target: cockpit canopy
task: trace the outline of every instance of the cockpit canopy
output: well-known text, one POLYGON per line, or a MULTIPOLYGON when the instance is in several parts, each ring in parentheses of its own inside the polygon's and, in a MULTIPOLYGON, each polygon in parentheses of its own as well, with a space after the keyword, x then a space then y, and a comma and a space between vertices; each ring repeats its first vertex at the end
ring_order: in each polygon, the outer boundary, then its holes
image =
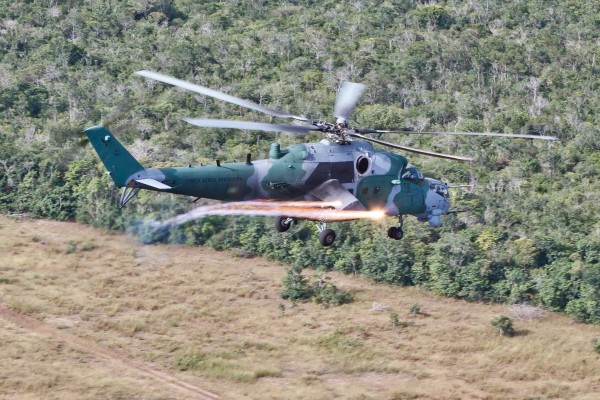
POLYGON ((445 184, 439 183, 431 183, 430 185, 430 189, 434 191, 441 196, 448 198, 449 196, 448 188, 445 184))
POLYGON ((410 164, 408 164, 404 170, 403 170, 401 178, 407 180, 416 182, 421 180, 424 179, 423 175, 418 168, 410 164))

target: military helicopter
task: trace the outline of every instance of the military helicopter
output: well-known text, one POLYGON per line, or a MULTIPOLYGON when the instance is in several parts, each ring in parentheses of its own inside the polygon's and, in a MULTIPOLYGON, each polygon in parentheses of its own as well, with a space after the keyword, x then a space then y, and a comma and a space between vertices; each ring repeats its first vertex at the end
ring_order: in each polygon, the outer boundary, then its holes
POLYGON ((172 168, 144 168, 122 145, 107 128, 100 126, 90 127, 85 132, 116 186, 124 188, 120 200, 120 207, 124 206, 142 189, 161 192, 232 202, 240 209, 254 208, 258 200, 270 200, 281 206, 276 209, 275 229, 285 233, 298 219, 313 220, 317 223, 320 244, 330 246, 336 238, 336 233, 326 226, 328 222, 349 220, 366 217, 379 218, 386 216, 397 216, 398 224, 388 229, 388 237, 399 241, 403 236, 403 216, 412 215, 434 227, 440 227, 441 216, 460 211, 450 209, 449 185, 439 180, 426 177, 402 155, 374 148, 370 142, 395 149, 462 162, 472 162, 471 158, 417 149, 383 141, 366 135, 378 133, 484 136, 552 140, 556 137, 519 134, 459 132, 421 132, 406 130, 383 130, 351 128, 347 122, 365 88, 362 84, 342 81, 334 106, 335 123, 312 119, 287 113, 195 84, 155 72, 143 70, 135 74, 276 117, 296 120, 305 125, 288 125, 245 121, 190 118, 184 121, 200 127, 244 129, 305 134, 315 131, 323 132, 326 137, 318 143, 295 144, 283 150, 278 143, 272 143, 268 159, 252 160, 248 153, 245 163, 222 163, 217 159, 215 164, 172 168))

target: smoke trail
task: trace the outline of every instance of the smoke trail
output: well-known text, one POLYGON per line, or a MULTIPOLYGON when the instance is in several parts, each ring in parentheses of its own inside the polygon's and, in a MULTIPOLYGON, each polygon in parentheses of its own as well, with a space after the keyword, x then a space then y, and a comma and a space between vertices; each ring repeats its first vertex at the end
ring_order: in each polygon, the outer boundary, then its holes
POLYGON ((332 207, 339 204, 336 202, 309 202, 299 201, 289 202, 267 201, 249 201, 247 202, 240 202, 226 203, 214 205, 202 206, 185 213, 158 223, 156 227, 166 227, 180 224, 209 216, 224 216, 233 215, 256 216, 273 216, 271 217, 283 216, 294 218, 328 222, 337 221, 346 221, 365 218, 376 220, 385 217, 385 212, 381 210, 364 211, 348 210, 339 210, 325 207, 332 207))
POLYGON ((219 206, 238 205, 244 205, 262 207, 274 206, 281 207, 299 207, 322 208, 334 208, 338 207, 342 204, 341 201, 332 201, 328 202, 322 201, 288 201, 266 200, 255 200, 253 201, 248 201, 238 202, 219 204, 219 206))

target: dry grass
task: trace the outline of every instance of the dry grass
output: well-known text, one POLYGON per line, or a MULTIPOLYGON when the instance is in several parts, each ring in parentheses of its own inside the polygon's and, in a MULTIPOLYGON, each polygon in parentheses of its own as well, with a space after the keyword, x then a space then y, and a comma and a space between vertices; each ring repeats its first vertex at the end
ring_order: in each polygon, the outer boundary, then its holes
MULTIPOLYGON (((134 361, 228 398, 321 399, 339 398, 356 399, 467 398, 498 399, 536 398, 595 399, 600 391, 600 359, 592 350, 591 339, 600 336, 600 327, 577 324, 563 316, 547 312, 544 319, 515 320, 515 327, 521 334, 512 338, 500 337, 490 325, 491 318, 511 312, 506 306, 475 304, 435 297, 416 288, 401 288, 375 284, 358 277, 331 273, 334 284, 355 294, 356 303, 327 309, 311 303, 293 305, 279 298, 284 266, 261 259, 242 259, 208 249, 173 246, 142 246, 133 238, 70 223, 24 220, 19 222, 0 215, 0 305, 33 317, 49 326, 134 361), (390 324, 390 312, 398 313, 398 328, 390 324), (422 314, 413 314, 408 310, 417 302, 422 314)), ((115 363, 49 335, 42 335, 16 323, 0 320, 0 398, 179 398, 188 396, 121 363, 115 363)))

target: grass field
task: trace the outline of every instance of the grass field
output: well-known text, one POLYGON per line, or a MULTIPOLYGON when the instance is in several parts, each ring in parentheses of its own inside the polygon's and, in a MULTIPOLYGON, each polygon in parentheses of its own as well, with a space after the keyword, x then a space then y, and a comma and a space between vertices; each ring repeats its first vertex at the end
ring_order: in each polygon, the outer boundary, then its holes
POLYGON ((40 220, 17 220, 0 215, 0 399, 57 398, 64 399, 103 398, 177 399, 182 398, 273 399, 512 399, 597 399, 600 395, 600 355, 594 352, 591 340, 600 336, 600 327, 578 324, 563 316, 547 312, 543 318, 514 322, 519 335, 511 338, 500 336, 489 323, 494 317, 511 314, 508 306, 477 304, 437 297, 416 288, 403 288, 374 284, 360 277, 329 273, 336 286, 352 292, 357 300, 351 304, 327 309, 312 303, 293 304, 279 298, 285 266, 259 258, 236 258, 228 253, 193 247, 139 244, 135 238, 75 224, 40 220), (392 326, 390 313, 398 314, 398 325, 392 326), (417 303, 420 315, 408 312, 417 303))

